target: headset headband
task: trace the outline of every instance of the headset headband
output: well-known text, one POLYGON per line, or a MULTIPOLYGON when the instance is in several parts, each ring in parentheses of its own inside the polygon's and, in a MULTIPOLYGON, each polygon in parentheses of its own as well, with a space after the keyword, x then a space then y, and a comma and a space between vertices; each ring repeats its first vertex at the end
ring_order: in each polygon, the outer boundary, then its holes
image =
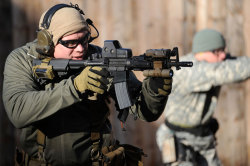
POLYGON ((84 15, 83 11, 79 8, 77 4, 76 5, 70 4, 72 5, 62 4, 58 4, 54 6, 49 9, 44 16, 43 21, 41 25, 43 28, 48 29, 50 25, 51 21, 51 20, 53 16, 56 12, 57 11, 62 8, 67 7, 74 8, 80 12, 80 13, 84 15))

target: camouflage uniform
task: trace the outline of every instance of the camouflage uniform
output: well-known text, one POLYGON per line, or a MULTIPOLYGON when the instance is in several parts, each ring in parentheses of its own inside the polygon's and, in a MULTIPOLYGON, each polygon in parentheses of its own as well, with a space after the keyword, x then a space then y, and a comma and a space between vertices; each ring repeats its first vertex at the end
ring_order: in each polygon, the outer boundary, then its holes
MULTIPOLYGON (((199 153, 198 158, 204 157, 207 161, 198 159, 197 165, 202 165, 202 163, 206 162, 210 165, 220 165, 220 162, 217 156, 215 148, 216 142, 214 134, 216 132, 216 121, 213 120, 213 115, 216 105, 221 85, 244 80, 250 77, 250 58, 244 56, 235 58, 229 58, 224 61, 216 63, 210 63, 203 61, 197 61, 192 53, 180 58, 184 61, 193 61, 193 67, 184 70, 176 71, 173 80, 173 88, 167 104, 165 108, 165 116, 166 124, 162 124, 157 131, 157 142, 160 149, 163 150, 164 142, 174 137, 177 138, 175 144, 177 152, 178 150, 177 160, 187 161, 185 162, 176 162, 180 165, 194 165, 197 155, 193 155, 199 153), (215 127, 210 125, 214 123, 215 127)), ((172 165, 176 165, 175 161, 172 165)))
MULTIPOLYGON (((6 111, 10 120, 16 127, 21 129, 20 141, 22 148, 31 158, 38 158, 37 133, 37 129, 41 130, 46 136, 44 156, 46 161, 53 165, 91 165, 90 154, 92 143, 90 136, 92 131, 101 133, 102 146, 109 146, 111 142, 110 139, 111 126, 108 118, 109 110, 104 100, 99 100, 95 101, 86 99, 77 92, 73 83, 74 74, 56 83, 49 83, 44 87, 39 84, 33 74, 32 69, 32 60, 40 55, 35 51, 36 43, 32 42, 11 52, 7 59, 5 64, 3 90, 3 99, 6 111)), ((149 89, 149 79, 145 79, 142 83, 138 81, 132 73, 129 82, 133 105, 131 110, 141 119, 148 121, 152 121, 158 118, 163 112, 167 97, 156 94, 149 89)), ((88 53, 100 52, 100 47, 89 45, 88 53)), ((112 88, 110 92, 112 95, 112 88)))

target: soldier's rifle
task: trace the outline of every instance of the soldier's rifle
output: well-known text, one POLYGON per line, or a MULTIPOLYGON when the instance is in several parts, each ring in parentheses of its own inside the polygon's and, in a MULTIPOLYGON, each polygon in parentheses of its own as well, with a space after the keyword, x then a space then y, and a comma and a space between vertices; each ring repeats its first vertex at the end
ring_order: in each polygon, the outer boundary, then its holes
POLYGON ((176 47, 172 49, 148 49, 144 54, 137 56, 132 56, 132 50, 127 48, 122 48, 118 40, 106 40, 100 54, 96 53, 91 55, 87 60, 81 60, 59 59, 52 58, 44 59, 33 59, 33 71, 36 76, 40 79, 48 79, 52 80, 56 77, 61 77, 67 74, 68 72, 89 66, 100 66, 106 68, 110 72, 110 76, 113 77, 113 81, 117 100, 119 108, 119 113, 118 118, 123 122, 125 122, 128 115, 130 106, 132 105, 129 93, 128 88, 127 82, 129 77, 129 73, 131 70, 138 71, 143 71, 143 75, 146 77, 173 77, 173 72, 170 67, 176 67, 177 71, 182 67, 190 67, 194 64, 191 62, 180 62, 179 59, 178 48, 176 47))

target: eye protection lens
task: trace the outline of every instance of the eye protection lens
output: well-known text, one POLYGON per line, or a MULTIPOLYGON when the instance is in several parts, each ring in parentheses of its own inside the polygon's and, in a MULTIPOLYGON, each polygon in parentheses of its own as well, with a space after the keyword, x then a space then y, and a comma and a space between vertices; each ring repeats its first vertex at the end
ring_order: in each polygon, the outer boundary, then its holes
POLYGON ((224 52, 225 50, 225 48, 220 48, 212 51, 214 54, 224 52))
POLYGON ((90 37, 90 33, 87 33, 85 36, 79 39, 75 40, 59 40, 59 43, 68 48, 75 48, 79 45, 78 44, 84 45, 88 42, 90 37))

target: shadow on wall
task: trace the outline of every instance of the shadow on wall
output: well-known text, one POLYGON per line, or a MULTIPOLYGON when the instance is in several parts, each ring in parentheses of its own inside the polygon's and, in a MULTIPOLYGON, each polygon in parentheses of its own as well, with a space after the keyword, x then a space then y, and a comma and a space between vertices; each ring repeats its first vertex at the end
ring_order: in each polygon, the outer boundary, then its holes
POLYGON ((0 50, 1 54, 0 59, 0 95, 1 93, 0 100, 0 157, 0 165, 14 165, 14 159, 15 139, 14 128, 12 124, 10 122, 8 118, 4 109, 2 98, 2 92, 3 74, 4 64, 7 56, 11 50, 12 48, 12 20, 11 9, 11 5, 10 1, 6 0, 5 0, 0 3, 0 29, 1 33, 0 38, 0 50))
POLYGON ((0 38, 0 50, 1 54, 0 59, 0 95, 1 93, 0 100, 0 166, 14 165, 14 157, 16 142, 17 141, 16 136, 16 130, 9 120, 5 111, 2 98, 3 76, 4 65, 7 57, 10 52, 15 48, 20 46, 26 43, 29 38, 34 38, 34 33, 29 34, 28 32, 32 29, 36 29, 35 24, 30 22, 33 20, 28 20, 26 15, 24 11, 19 7, 14 5, 11 1, 7 0, 3 0, 0 4, 0 29, 1 33, 0 38), (29 24, 29 28, 27 28, 28 26, 29 24))

